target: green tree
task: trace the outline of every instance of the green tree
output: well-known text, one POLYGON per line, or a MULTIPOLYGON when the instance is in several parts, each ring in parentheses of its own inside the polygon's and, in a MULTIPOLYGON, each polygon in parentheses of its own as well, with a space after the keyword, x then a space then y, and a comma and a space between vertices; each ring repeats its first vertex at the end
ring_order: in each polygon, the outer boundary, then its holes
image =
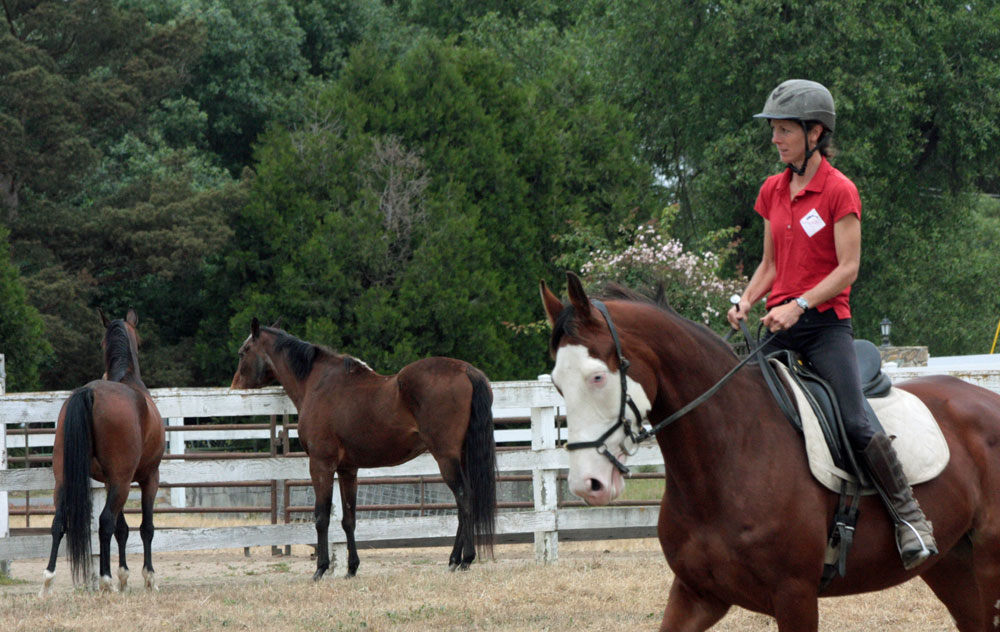
POLYGON ((237 248, 228 259, 234 285, 245 287, 235 302, 234 339, 244 334, 251 315, 284 315, 293 330, 358 355, 385 371, 427 354, 453 355, 481 364, 496 379, 521 377, 545 370, 544 344, 540 337, 518 337, 502 323, 535 320, 538 279, 555 276, 559 247, 553 237, 569 229, 568 220, 597 223, 602 231, 651 198, 651 176, 632 160, 616 162, 616 157, 629 156, 627 119, 619 109, 599 107, 591 93, 580 100, 534 78, 528 82, 496 49, 454 45, 427 37, 396 57, 369 43, 355 50, 336 83, 304 92, 285 124, 272 130, 260 147, 253 196, 237 229, 237 248))
MULTIPOLYGON (((863 200, 864 251, 861 275, 852 295, 856 331, 864 337, 876 337, 879 319, 911 311, 895 290, 901 280, 921 274, 911 266, 931 253, 910 261, 907 255, 934 236, 933 267, 947 276, 927 281, 939 286, 965 285, 967 246, 951 228, 968 219, 970 194, 982 183, 995 182, 999 157, 992 149, 1000 136, 1000 99, 995 88, 1000 77, 1000 5, 946 0, 911 4, 822 0, 810 3, 734 2, 670 2, 609 3, 591 15, 593 38, 603 38, 606 63, 602 75, 615 99, 636 116, 643 151, 669 184, 681 210, 680 235, 687 240, 717 227, 742 226, 744 266, 754 266, 760 255, 761 223, 752 209, 760 182, 778 169, 765 124, 751 118, 774 86, 787 78, 802 77, 823 82, 835 96, 838 113, 836 166, 857 183, 863 200)), ((983 290, 959 299, 931 304, 921 317, 929 322, 952 322, 962 314, 996 311, 996 301, 983 290)), ((969 338, 942 344, 933 354, 973 352, 969 338)), ((997 264, 995 248, 982 255, 997 264)), ((920 343, 904 337, 897 342, 920 343)))
POLYGON ((41 316, 28 302, 17 268, 10 262, 7 230, 0 226, 0 353, 4 354, 7 376, 6 391, 11 392, 27 391, 39 388, 40 369, 52 353, 52 348, 46 340, 41 316))

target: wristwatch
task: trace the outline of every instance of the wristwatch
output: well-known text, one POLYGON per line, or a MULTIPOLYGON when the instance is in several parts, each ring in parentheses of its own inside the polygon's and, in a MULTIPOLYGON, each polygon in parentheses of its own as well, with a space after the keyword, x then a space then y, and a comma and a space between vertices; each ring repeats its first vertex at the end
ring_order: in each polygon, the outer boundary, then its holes
POLYGON ((803 310, 803 312, 807 311, 810 307, 809 303, 805 298, 800 296, 794 299, 795 303, 803 310))

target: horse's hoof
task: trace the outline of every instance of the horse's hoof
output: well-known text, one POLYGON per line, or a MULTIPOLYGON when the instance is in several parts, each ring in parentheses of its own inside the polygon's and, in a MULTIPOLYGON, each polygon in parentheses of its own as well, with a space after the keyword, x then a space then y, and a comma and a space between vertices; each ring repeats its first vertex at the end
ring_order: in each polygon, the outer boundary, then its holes
POLYGON ((313 582, 319 582, 322 578, 326 570, 325 568, 318 568, 315 572, 312 578, 313 582))
POLYGON ((115 592, 112 578, 109 574, 109 576, 101 576, 99 580, 99 588, 100 592, 115 592))
POLYGON ((46 569, 43 573, 43 584, 40 590, 39 594, 39 598, 44 598, 48 596, 51 592, 52 583, 55 575, 55 571, 51 572, 46 569))
POLYGON ((453 563, 449 563, 448 571, 453 572, 458 568, 459 565, 455 563, 451 562, 453 563))
POLYGON ((458 570, 463 571, 468 571, 471 565, 471 562, 463 562, 458 568, 458 570))
POLYGON ((153 571, 143 568, 142 573, 144 579, 144 583, 146 590, 151 591, 158 591, 159 589, 155 579, 155 574, 153 571))
POLYGON ((119 567, 117 572, 119 583, 119 592, 123 592, 126 590, 129 577, 129 570, 124 567, 119 567))

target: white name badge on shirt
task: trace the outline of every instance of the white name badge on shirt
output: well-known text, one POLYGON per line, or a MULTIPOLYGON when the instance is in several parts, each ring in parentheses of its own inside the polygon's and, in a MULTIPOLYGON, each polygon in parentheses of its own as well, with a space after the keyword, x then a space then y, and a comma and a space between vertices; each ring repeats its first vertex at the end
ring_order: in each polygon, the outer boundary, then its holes
POLYGON ((811 237, 826 226, 826 224, 814 207, 799 221, 807 236, 811 237))

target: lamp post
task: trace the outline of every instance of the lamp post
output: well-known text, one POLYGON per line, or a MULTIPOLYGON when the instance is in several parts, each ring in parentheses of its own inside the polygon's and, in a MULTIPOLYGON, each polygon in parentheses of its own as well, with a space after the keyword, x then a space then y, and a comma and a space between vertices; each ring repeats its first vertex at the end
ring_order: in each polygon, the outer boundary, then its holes
POLYGON ((880 327, 882 339, 882 345, 880 346, 886 347, 890 346, 890 337, 892 322, 885 316, 880 322, 880 327))

